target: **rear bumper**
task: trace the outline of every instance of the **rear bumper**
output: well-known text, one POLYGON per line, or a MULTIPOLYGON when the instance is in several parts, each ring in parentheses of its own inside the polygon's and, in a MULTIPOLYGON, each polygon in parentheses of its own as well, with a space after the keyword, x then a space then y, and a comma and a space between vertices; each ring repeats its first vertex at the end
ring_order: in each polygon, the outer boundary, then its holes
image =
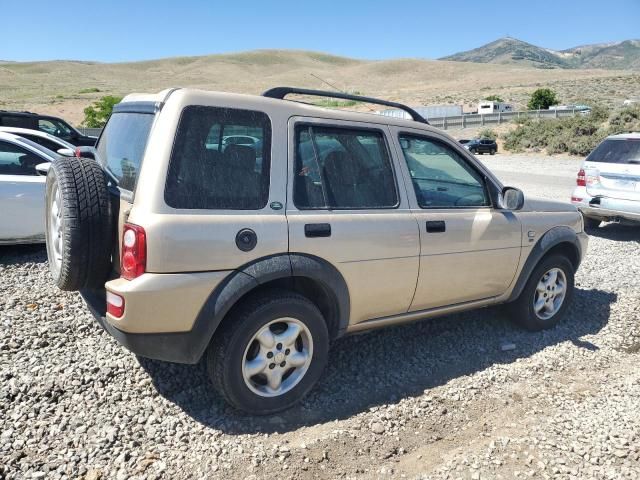
POLYGON ((208 297, 228 272, 207 272, 184 274, 145 274, 131 281, 116 279, 106 283, 106 289, 96 290, 84 290, 80 292, 87 306, 99 324, 120 343, 136 355, 166 361, 181 363, 198 363, 202 351, 194 346, 200 345, 201 333, 194 328, 194 323, 208 297), (121 296, 124 300, 125 310, 123 317, 116 318, 106 312, 106 290, 121 296))
POLYGON ((606 197, 593 197, 589 195, 584 187, 579 187, 574 190, 571 201, 584 215, 590 218, 613 221, 619 221, 640 222, 640 201, 617 199, 606 197))
POLYGON ((120 330, 108 322, 106 318, 106 311, 105 290, 84 290, 80 292, 88 308, 96 320, 103 328, 110 335, 130 351, 138 356, 170 362, 190 364, 198 363, 200 356, 192 346, 196 343, 199 336, 197 332, 164 333, 160 334, 128 333, 120 330))

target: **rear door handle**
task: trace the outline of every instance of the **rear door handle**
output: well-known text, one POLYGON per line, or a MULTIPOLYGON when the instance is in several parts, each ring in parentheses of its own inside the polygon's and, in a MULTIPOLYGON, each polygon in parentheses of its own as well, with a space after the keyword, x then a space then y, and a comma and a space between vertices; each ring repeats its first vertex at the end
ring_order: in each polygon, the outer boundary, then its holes
POLYGON ((304 230, 305 232, 305 236, 310 238, 327 237, 331 237, 331 225, 327 223, 316 223, 312 224, 305 224, 304 230))
POLYGON ((441 233, 446 231, 446 226, 445 221, 440 220, 438 221, 427 221, 426 224, 426 231, 429 233, 441 233))

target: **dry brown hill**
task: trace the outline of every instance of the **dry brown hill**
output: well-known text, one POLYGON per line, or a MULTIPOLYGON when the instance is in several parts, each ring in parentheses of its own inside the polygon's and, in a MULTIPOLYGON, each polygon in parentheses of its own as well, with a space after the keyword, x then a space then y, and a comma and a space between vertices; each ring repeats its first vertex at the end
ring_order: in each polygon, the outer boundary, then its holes
POLYGON ((135 91, 154 92, 170 86, 178 86, 258 94, 269 87, 284 85, 327 89, 325 85, 311 74, 317 75, 339 88, 416 105, 451 103, 473 104, 486 95, 496 94, 523 107, 534 88, 546 86, 556 89, 564 102, 584 101, 618 103, 640 89, 640 74, 629 71, 595 70, 547 70, 515 65, 498 65, 411 59, 364 61, 314 52, 281 50, 262 50, 233 54, 169 58, 150 61, 112 64, 74 61, 14 62, 0 64, 0 109, 23 109, 60 115, 75 123, 81 123, 83 108, 101 96, 109 94, 122 95, 135 91))

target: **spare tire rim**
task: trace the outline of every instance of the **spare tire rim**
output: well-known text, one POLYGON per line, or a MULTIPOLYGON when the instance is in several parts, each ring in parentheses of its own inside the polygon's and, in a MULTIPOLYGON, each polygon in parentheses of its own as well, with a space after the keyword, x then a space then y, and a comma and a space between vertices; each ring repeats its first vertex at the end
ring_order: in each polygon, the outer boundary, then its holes
POLYGON ((534 296, 533 302, 533 306, 536 316, 542 320, 547 320, 554 316, 562 307, 566 294, 567 286, 567 282, 565 274, 560 268, 552 268, 545 273, 538 282, 534 296))
POLYGON ((297 319, 288 317, 284 317, 272 321, 259 329, 249 342, 245 350, 242 360, 242 374, 246 385, 252 392, 264 397, 273 397, 283 395, 295 387, 302 379, 308 370, 311 363, 313 352, 313 340, 310 332, 304 323, 297 319))
POLYGON ((62 262, 62 253, 63 249, 62 245, 63 241, 63 234, 64 228, 62 214, 62 202, 61 193, 56 181, 52 187, 52 201, 49 216, 49 240, 51 247, 52 258, 50 259, 53 263, 56 270, 60 269, 62 262))

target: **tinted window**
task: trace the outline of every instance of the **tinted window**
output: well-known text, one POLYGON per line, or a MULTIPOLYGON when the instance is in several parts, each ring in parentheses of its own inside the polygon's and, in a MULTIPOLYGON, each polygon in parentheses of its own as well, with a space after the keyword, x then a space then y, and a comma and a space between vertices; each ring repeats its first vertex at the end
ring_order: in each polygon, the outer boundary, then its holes
POLYGON ((624 140, 605 140, 588 156, 586 160, 592 162, 616 163, 621 164, 640 164, 640 139, 626 139, 624 140))
POLYGON ((386 144, 381 132, 369 130, 359 130, 310 126, 303 126, 296 129, 296 174, 294 180, 294 203, 298 208, 305 209, 331 208, 336 209, 386 208, 397 206, 398 200, 392 168, 386 144))
POLYGON ((63 137, 69 137, 72 135, 72 131, 68 125, 61 121, 56 119, 38 119, 38 126, 39 130, 43 131, 52 135, 63 137))
POLYGON ((58 149, 66 148, 56 143, 46 138, 41 137, 34 135, 24 134, 19 135, 24 138, 28 139, 52 151, 53 152, 57 152, 58 149))
POLYGON ((401 134, 400 141, 420 207, 425 208, 447 208, 489 206, 490 202, 481 175, 477 172, 454 150, 445 144, 435 140, 401 134))
POLYGON ((154 117, 152 114, 130 113, 115 113, 110 118, 100 138, 97 148, 98 155, 102 163, 116 180, 121 188, 132 191, 135 187, 142 159, 154 117))
POLYGON ((180 122, 170 163, 165 194, 166 203, 174 208, 255 210, 264 208, 268 200, 271 130, 269 118, 265 113, 252 111, 198 106, 191 106, 184 109, 180 122))
POLYGON ((0 141, 0 174, 7 175, 38 175, 35 166, 46 161, 27 150, 7 142, 0 141))
POLYGON ((34 128, 36 123, 34 117, 24 116, 3 116, 1 119, 1 125, 10 127, 27 128, 34 128))

